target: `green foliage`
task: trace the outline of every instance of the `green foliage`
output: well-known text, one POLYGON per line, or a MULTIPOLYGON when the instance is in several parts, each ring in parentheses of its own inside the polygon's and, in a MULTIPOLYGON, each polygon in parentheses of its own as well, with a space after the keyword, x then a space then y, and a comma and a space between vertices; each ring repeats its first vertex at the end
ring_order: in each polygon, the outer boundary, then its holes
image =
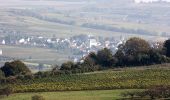
POLYGON ((140 66, 144 65, 159 64, 163 63, 168 62, 167 56, 166 58, 163 54, 162 56, 162 51, 158 49, 152 48, 150 46, 148 42, 142 39, 138 38, 132 38, 128 40, 127 40, 125 44, 119 46, 119 48, 115 55, 115 56, 118 60, 117 64, 115 65, 120 66, 140 66))
POLYGON ((170 57, 170 39, 168 40, 166 40, 164 44, 164 47, 166 54, 167 57, 170 57))
POLYGON ((25 75, 29 73, 31 73, 31 72, 27 66, 22 62, 18 60, 10 62, 6 62, 5 64, 1 69, 4 73, 6 77, 20 75, 25 75))
POLYGON ((60 70, 72 70, 70 69, 74 68, 74 63, 70 61, 67 62, 62 64, 60 70))
POLYGON ((161 100, 159 99, 163 100, 161 99, 166 100, 164 99, 169 100, 170 96, 170 86, 163 85, 165 86, 162 85, 160 86, 155 86, 144 91, 138 91, 126 92, 122 93, 123 98, 124 97, 128 97, 135 100, 140 98, 141 99, 148 99, 153 100, 158 99, 161 100))
POLYGON ((32 100, 45 100, 45 98, 43 96, 39 95, 34 95, 33 97, 32 95, 32 100))
POLYGON ((127 55, 135 55, 139 53, 146 53, 150 50, 150 46, 148 42, 140 38, 133 37, 135 38, 131 38, 128 40, 126 42, 122 49, 126 56, 127 55))
POLYGON ((97 52, 97 55, 98 63, 102 65, 103 66, 108 67, 112 66, 115 60, 114 61, 113 55, 110 49, 105 48, 97 52))
POLYGON ((93 52, 89 54, 85 59, 83 64, 81 64, 79 68, 80 68, 84 71, 82 72, 91 72, 96 71, 100 69, 100 66, 98 64, 98 60, 97 55, 93 52))

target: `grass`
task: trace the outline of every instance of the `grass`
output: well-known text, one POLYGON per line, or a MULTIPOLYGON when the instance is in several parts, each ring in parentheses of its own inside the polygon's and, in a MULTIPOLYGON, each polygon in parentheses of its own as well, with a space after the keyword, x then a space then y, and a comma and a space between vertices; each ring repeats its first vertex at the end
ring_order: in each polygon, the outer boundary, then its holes
POLYGON ((68 60, 68 55, 71 55, 67 52, 64 52, 64 53, 51 49, 40 48, 32 47, 22 47, 12 46, 0 45, 0 49, 1 48, 3 52, 3 56, 11 57, 13 58, 20 59, 24 59, 24 61, 34 63, 50 64, 62 64, 60 63, 64 62, 68 60), (31 60, 30 58, 31 56, 31 60))
POLYGON ((45 99, 46 100, 115 100, 121 97, 120 95, 122 92, 129 91, 133 91, 131 90, 99 90, 97 91, 78 91, 62 92, 51 92, 35 93, 23 93, 13 94, 8 97, 3 98, 2 100, 31 100, 31 97, 34 95, 39 94, 37 95, 42 95, 45 99))

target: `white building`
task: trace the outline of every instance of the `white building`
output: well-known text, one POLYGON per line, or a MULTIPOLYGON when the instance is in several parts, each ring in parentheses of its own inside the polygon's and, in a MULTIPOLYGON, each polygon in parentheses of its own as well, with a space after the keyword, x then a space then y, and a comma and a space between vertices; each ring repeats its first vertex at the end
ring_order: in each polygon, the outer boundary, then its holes
POLYGON ((6 44, 5 40, 3 40, 2 43, 4 46, 6 44))
POLYGON ((94 46, 97 46, 98 44, 96 39, 89 39, 89 44, 90 48, 94 46))
POLYGON ((19 40, 19 43, 25 43, 25 38, 24 40, 23 38, 19 40))
POLYGON ((1 48, 0 51, 0 55, 4 54, 3 53, 1 48))

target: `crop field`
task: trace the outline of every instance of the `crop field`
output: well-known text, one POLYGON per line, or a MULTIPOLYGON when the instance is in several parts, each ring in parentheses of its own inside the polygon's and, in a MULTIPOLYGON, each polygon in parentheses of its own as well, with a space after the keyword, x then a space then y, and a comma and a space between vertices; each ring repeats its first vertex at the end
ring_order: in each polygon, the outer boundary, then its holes
POLYGON ((151 86, 158 85, 170 85, 170 77, 169 79, 170 74, 170 70, 166 68, 158 68, 154 69, 150 68, 152 69, 133 70, 135 69, 128 70, 114 71, 108 71, 104 72, 83 74, 71 75, 64 75, 51 77, 36 79, 28 80, 24 80, 15 84, 11 84, 15 92, 36 92, 47 91, 45 92, 54 91, 63 91, 82 90, 102 90, 121 89, 143 89, 147 88, 151 86))
POLYGON ((5 97, 1 99, 3 100, 31 100, 31 97, 35 95, 42 95, 45 99, 46 100, 115 100, 121 97, 120 94, 123 92, 128 91, 132 91, 134 90, 130 90, 124 89, 126 90, 106 90, 90 91, 72 91, 68 92, 70 91, 60 92, 50 92, 34 93, 21 93, 10 95, 9 97, 5 97))
POLYGON ((70 55, 70 54, 66 52, 64 53, 60 52, 55 50, 42 48, 30 47, 22 47, 12 46, 0 45, 0 49, 1 48, 3 52, 3 56, 5 56, 13 58, 19 59, 23 60, 22 59, 27 62, 34 63, 50 64, 61 64, 63 62, 68 60, 68 55, 70 55))

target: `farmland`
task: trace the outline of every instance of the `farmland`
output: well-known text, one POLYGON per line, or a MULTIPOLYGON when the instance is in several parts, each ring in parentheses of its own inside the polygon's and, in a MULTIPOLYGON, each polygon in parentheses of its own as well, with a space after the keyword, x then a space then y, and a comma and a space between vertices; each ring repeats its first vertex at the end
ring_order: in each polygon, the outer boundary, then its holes
POLYGON ((163 65, 142 66, 144 67, 123 68, 113 69, 102 71, 93 72, 81 74, 71 75, 64 75, 45 78, 36 79, 19 81, 19 82, 15 84, 11 84, 11 85, 15 92, 19 92, 20 93, 15 93, 11 95, 8 97, 1 97, 2 100, 31 100, 31 97, 35 95, 41 95, 47 100, 88 100, 86 99, 92 100, 96 99, 97 100, 114 100, 122 98, 120 93, 123 93, 127 91, 140 91, 151 86, 158 85, 170 85, 170 80, 169 76, 170 76, 169 64, 161 64, 163 65))
POLYGON ((144 89, 154 85, 170 85, 170 80, 169 75, 170 77, 170 72, 169 67, 164 67, 166 68, 157 68, 135 69, 126 69, 118 71, 109 71, 90 73, 83 74, 69 75, 64 75, 51 77, 45 78, 36 79, 28 80, 24 80, 15 84, 11 84, 15 92, 35 92, 48 91, 46 92, 53 91, 62 91, 81 90, 96 90, 124 89, 144 89))
MULTIPOLYGON (((53 65, 57 64, 61 64, 63 62, 68 60, 68 55, 71 55, 68 53, 63 53, 59 51, 51 49, 30 47, 26 47, 12 46, 0 45, 0 47, 3 51, 3 56, 9 57, 12 58, 24 60, 25 62, 36 63, 36 65, 40 64, 40 63, 53 65)), ((4 62, 2 60, 1 64, 3 65, 4 62)))

